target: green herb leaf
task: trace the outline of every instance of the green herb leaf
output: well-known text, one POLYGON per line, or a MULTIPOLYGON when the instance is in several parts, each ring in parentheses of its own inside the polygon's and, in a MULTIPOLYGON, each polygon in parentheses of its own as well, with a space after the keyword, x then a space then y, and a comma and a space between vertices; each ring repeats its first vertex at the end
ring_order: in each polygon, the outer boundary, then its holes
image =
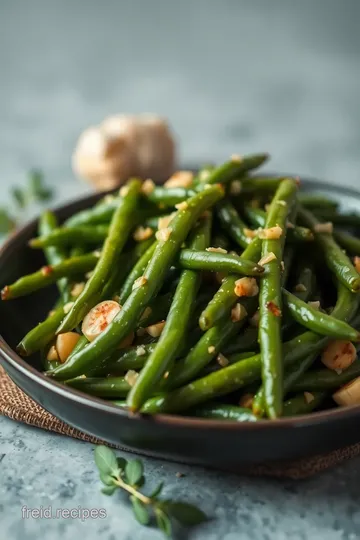
POLYGON ((109 448, 103 445, 101 445, 96 447, 95 452, 95 462, 100 472, 104 475, 112 475, 118 473, 118 464, 116 456, 114 452, 109 448))
POLYGON ((141 479, 143 475, 143 465, 141 461, 137 459, 130 461, 127 462, 125 469, 125 473, 126 481, 132 486, 137 484, 141 479))
POLYGON ((124 471, 127 463, 127 461, 126 459, 121 457, 117 457, 117 464, 118 468, 122 471, 124 471))
POLYGON ((183 525, 192 526, 200 524, 208 519, 205 513, 201 510, 195 506, 191 504, 183 502, 177 502, 167 501, 164 506, 169 514, 183 525))
POLYGON ((146 506, 138 499, 134 496, 130 497, 133 507, 134 514, 138 522, 143 525, 148 525, 150 521, 150 515, 148 510, 146 506))
POLYGON ((45 185, 44 181, 44 177, 43 173, 39 170, 32 170, 29 174, 29 193, 32 198, 36 201, 43 202, 50 200, 53 196, 53 190, 45 185))
POLYGON ((107 474, 100 472, 100 479, 106 486, 110 486, 114 485, 113 477, 107 474))
POLYGON ((21 188, 14 186, 11 190, 11 194, 15 202, 20 209, 21 209, 25 208, 28 202, 27 197, 26 191, 21 188))
POLYGON ((117 488, 117 487, 113 485, 114 486, 107 486, 101 489, 101 492, 106 495, 110 496, 114 493, 117 488))
POLYGON ((164 486, 164 482, 161 482, 153 491, 149 496, 149 498, 153 499, 157 497, 161 492, 164 486))
POLYGON ((172 533, 172 527, 171 522, 168 516, 160 509, 156 509, 156 518, 157 524, 159 528, 167 537, 171 537, 172 533))
POLYGON ((10 232, 15 226, 15 222, 14 221, 8 212, 5 208, 0 208, 0 234, 6 234, 10 232))

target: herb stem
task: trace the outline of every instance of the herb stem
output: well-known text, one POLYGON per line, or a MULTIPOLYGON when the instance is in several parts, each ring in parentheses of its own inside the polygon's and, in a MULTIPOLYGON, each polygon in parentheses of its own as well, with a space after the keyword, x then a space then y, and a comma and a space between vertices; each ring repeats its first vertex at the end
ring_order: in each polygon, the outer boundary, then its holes
POLYGON ((147 505, 149 505, 153 504, 153 503, 152 499, 146 496, 140 492, 136 490, 137 489, 132 486, 131 486, 123 481, 119 476, 117 476, 115 481, 114 482, 117 486, 123 489, 138 499, 143 503, 147 505))

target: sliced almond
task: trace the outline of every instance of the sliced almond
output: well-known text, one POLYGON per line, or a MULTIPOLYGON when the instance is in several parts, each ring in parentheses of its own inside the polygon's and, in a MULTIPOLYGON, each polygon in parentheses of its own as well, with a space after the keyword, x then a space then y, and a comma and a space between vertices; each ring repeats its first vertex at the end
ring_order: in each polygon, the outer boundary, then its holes
POLYGON ((155 183, 150 179, 146 179, 143 183, 141 187, 141 192, 146 195, 149 195, 154 191, 155 187, 155 183))
POLYGON ((229 361, 223 354, 219 353, 216 359, 217 363, 222 367, 226 367, 229 363, 229 361))
POLYGON ((133 290, 137 288, 139 288, 145 285, 148 281, 148 280, 145 276, 141 276, 135 280, 133 284, 132 289, 133 290))
POLYGON ((125 381, 132 387, 134 386, 139 375, 135 370, 128 370, 124 377, 125 381))
POLYGON ((78 342, 80 338, 80 334, 73 332, 66 332, 57 336, 56 343, 55 345, 58 356, 61 363, 64 363, 70 355, 73 350, 78 342))
POLYGON ((228 253, 226 249, 219 247, 209 247, 205 250, 209 252, 214 252, 219 253, 226 254, 228 253))
POLYGON ((245 277, 238 279, 235 283, 234 293, 239 297, 245 296, 248 297, 252 297, 257 295, 259 291, 259 287, 258 286, 255 278, 245 277))
POLYGON ((327 223, 319 223, 314 226, 314 232, 318 233, 331 234, 333 233, 333 223, 329 222, 325 222, 327 223))
POLYGON ((273 252, 269 252, 260 259, 258 263, 261 266, 263 266, 273 261, 274 260, 276 260, 276 256, 273 252))
POLYGON ((147 333, 153 337, 159 337, 161 334, 164 328, 166 323, 165 321, 162 321, 160 322, 149 326, 145 329, 147 333))
POLYGON ((102 302, 101 302, 91 309, 84 319, 82 325, 82 331, 83 333, 89 341, 95 340, 101 333, 105 331, 108 326, 119 312, 121 310, 121 306, 116 302, 112 300, 107 300, 102 302))
POLYGON ((329 369, 334 370, 344 370, 348 368, 355 360, 357 356, 357 352, 355 347, 350 341, 342 340, 334 340, 329 343, 322 353, 321 358, 322 363, 329 369))
POLYGON ((133 234, 133 237, 135 241, 140 242, 149 238, 153 235, 153 230, 149 227, 144 228, 143 226, 139 226, 135 230, 133 234))
POLYGON ((348 406, 360 404, 360 377, 356 378, 342 387, 336 392, 332 396, 336 403, 342 406, 348 406))
POLYGON ((263 229, 259 229, 258 234, 259 238, 262 239, 274 240, 278 239, 282 236, 283 232, 283 229, 278 225, 276 225, 276 226, 268 228, 263 229))
POLYGON ((190 187, 193 181, 194 176, 192 172, 190 171, 182 170, 174 173, 164 184, 165 187, 182 187, 186 188, 190 187))
POLYGON ((164 241, 164 242, 168 241, 171 235, 172 231, 170 228, 163 228, 165 229, 158 230, 156 233, 156 239, 160 241, 164 241))

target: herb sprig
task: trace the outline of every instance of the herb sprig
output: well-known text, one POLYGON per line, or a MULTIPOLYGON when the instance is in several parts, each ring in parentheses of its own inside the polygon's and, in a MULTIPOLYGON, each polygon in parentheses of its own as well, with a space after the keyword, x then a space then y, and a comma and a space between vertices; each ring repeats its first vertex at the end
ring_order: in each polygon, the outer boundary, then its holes
POLYGON ((168 537, 172 537, 172 521, 174 520, 183 525, 188 526, 194 526, 208 520, 204 512, 195 506, 188 503, 159 498, 164 486, 163 481, 154 489, 150 495, 146 495, 139 490, 145 483, 143 462, 139 459, 129 460, 119 457, 108 447, 102 445, 95 448, 95 462, 99 470, 101 480, 104 485, 101 492, 107 495, 111 495, 118 489, 125 491, 129 496, 135 517, 139 523, 146 526, 151 523, 152 518, 154 518, 158 528, 168 537))
POLYGON ((14 208, 9 210, 8 208, 0 207, 0 235, 7 234, 16 228, 19 224, 21 220, 20 217, 24 210, 34 203, 38 203, 47 202, 53 198, 54 190, 47 186, 46 186, 43 173, 39 170, 35 169, 29 172, 26 187, 13 186, 11 189, 11 194, 13 201, 14 208))

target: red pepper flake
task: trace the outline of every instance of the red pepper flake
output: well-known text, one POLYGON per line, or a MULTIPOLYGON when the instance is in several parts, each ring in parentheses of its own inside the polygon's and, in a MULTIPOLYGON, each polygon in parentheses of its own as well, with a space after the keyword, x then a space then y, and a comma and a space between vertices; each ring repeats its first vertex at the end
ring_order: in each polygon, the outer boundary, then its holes
POLYGON ((283 314, 282 313, 280 309, 274 302, 270 301, 271 302, 267 302, 266 307, 274 316, 279 317, 283 314))
POLYGON ((47 266, 42 267, 41 271, 44 276, 48 276, 48 275, 52 274, 53 270, 53 267, 49 265, 47 266))

